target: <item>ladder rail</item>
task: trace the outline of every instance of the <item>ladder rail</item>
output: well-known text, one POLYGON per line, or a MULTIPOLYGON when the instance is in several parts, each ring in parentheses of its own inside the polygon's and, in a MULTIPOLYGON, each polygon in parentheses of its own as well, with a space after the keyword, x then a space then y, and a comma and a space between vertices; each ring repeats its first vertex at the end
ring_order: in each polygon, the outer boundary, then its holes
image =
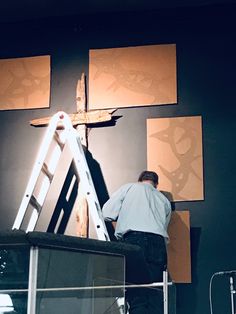
POLYGON ((105 224, 101 214, 101 210, 93 182, 87 163, 82 145, 80 139, 78 132, 73 128, 71 121, 68 115, 65 115, 64 122, 67 127, 65 129, 65 135, 69 139, 68 143, 73 156, 74 156, 74 162, 80 178, 80 187, 83 193, 86 197, 88 204, 90 215, 96 222, 96 227, 97 238, 100 240, 109 240, 109 236, 105 226, 105 224))
POLYGON ((43 167, 44 161, 47 155, 49 148, 51 144, 56 130, 58 125, 58 120, 59 114, 55 114, 52 118, 41 145, 34 166, 23 197, 19 210, 14 222, 12 229, 20 229, 22 221, 23 221, 28 205, 29 201, 34 190, 37 182, 37 180, 43 167))

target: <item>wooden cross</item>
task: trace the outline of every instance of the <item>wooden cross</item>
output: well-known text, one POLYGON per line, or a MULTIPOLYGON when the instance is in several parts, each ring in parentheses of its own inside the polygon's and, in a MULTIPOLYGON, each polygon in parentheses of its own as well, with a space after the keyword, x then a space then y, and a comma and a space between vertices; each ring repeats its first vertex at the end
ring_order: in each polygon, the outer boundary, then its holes
MULTIPOLYGON (((87 125, 96 124, 112 120, 112 115, 117 109, 103 110, 94 110, 88 111, 87 108, 85 80, 85 75, 83 72, 80 80, 78 80, 76 91, 76 102, 77 112, 73 114, 69 114, 69 116, 73 125, 79 133, 80 139, 82 144, 88 149, 88 132, 87 125)), ((71 234, 81 237, 89 237, 89 210, 87 201, 86 196, 82 194, 81 190, 79 189, 76 201, 73 210, 76 214, 76 234, 71 234)), ((51 117, 46 117, 44 118, 35 119, 30 121, 30 124, 34 126, 40 126, 47 125, 50 121, 51 117)))
MULTIPOLYGON (((87 147, 88 145, 88 134, 87 125, 96 124, 106 122, 112 120, 112 114, 118 109, 112 109, 90 110, 92 111, 87 110, 87 106, 85 86, 85 75, 83 72, 80 80, 78 80, 76 91, 76 102, 77 112, 72 114, 68 114, 74 127, 78 130, 81 140, 82 144, 87 147)), ((50 121, 51 117, 46 117, 30 120, 30 124, 34 126, 42 126, 47 125, 50 121)))

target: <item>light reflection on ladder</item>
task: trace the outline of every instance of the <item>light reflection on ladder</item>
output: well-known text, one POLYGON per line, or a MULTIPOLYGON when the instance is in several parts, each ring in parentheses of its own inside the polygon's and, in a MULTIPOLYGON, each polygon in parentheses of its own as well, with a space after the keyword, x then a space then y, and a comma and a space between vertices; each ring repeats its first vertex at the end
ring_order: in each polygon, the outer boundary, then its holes
POLYGON ((52 117, 41 146, 24 195, 12 229, 22 229, 27 232, 35 230, 46 231, 57 233, 64 233, 69 224, 75 224, 75 221, 71 223, 70 218, 73 207, 73 202, 75 202, 78 188, 85 197, 89 210, 89 237, 101 240, 109 240, 109 236, 101 214, 101 211, 91 176, 80 140, 78 133, 73 127, 69 116, 63 112, 59 112, 52 117), (59 200, 55 197, 56 193, 61 196, 59 200))

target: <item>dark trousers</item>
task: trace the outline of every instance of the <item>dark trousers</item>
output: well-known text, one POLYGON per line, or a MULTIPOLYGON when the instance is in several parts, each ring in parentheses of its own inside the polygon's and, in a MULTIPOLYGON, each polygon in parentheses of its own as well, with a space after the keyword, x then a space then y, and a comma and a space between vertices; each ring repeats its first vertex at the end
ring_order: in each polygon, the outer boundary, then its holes
MULTIPOLYGON (((123 241, 127 243, 138 245, 142 248, 150 277, 150 283, 155 282, 163 282, 163 271, 166 270, 167 264, 167 255, 165 241, 162 236, 150 233, 132 231, 125 234, 123 241)), ((126 298, 129 305, 129 314, 163 314, 163 287, 157 287, 155 288, 146 288, 128 289, 126 298)))

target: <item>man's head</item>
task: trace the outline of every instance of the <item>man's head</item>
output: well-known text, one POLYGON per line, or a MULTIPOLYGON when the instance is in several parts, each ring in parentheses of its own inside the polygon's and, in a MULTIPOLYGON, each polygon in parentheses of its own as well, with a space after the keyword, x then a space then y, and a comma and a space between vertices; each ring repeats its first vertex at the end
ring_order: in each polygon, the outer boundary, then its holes
POLYGON ((140 175, 138 179, 139 182, 150 181, 150 183, 152 183, 154 187, 157 187, 159 179, 157 173, 153 172, 154 171, 150 171, 144 170, 146 171, 143 171, 140 175))

